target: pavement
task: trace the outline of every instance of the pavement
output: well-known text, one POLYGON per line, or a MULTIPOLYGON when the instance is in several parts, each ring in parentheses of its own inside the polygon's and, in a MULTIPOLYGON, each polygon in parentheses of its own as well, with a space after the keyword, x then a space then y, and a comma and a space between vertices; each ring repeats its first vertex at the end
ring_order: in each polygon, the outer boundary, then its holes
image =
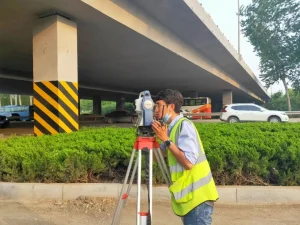
MULTIPOLYGON (((9 200, 26 200, 74 200, 81 196, 96 197, 109 197, 118 198, 121 192, 122 184, 116 183, 82 183, 70 184, 56 183, 52 184, 36 183, 16 183, 0 182, 0 199, 9 200)), ((218 186, 219 198, 218 203, 223 204, 300 204, 300 186, 291 186, 287 187, 281 186, 218 186)), ((160 186, 158 187, 153 187, 153 198, 157 200, 169 200, 170 196, 167 186, 160 186)), ((136 198, 137 189, 136 185, 133 185, 130 192, 130 197, 136 198)), ((146 187, 142 186, 142 199, 147 199, 147 194, 146 187)))

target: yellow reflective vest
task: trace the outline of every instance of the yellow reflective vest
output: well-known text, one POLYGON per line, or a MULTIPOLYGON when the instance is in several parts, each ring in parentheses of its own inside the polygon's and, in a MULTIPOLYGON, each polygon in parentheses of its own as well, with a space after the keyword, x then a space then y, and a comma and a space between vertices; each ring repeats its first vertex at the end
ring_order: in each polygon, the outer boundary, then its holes
POLYGON ((177 138, 180 132, 182 122, 185 120, 192 124, 198 137, 199 148, 197 161, 196 162, 191 170, 186 170, 178 163, 176 159, 173 155, 169 149, 168 152, 168 162, 171 174, 172 184, 169 189, 171 193, 172 208, 175 214, 179 216, 184 216, 194 208, 200 204, 204 202, 209 200, 214 201, 218 199, 218 194, 208 161, 207 161, 206 157, 201 140, 196 128, 192 122, 185 118, 181 118, 174 126, 171 131, 170 136, 171 141, 177 145, 177 138))

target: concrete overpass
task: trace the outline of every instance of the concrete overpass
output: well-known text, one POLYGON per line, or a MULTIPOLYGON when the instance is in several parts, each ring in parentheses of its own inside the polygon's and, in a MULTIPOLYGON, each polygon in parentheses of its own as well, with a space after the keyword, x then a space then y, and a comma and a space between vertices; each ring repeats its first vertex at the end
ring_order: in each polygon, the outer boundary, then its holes
MULTIPOLYGON (((124 96, 128 99, 134 99, 139 92, 145 89, 149 90, 154 94, 165 88, 176 88, 184 93, 195 92, 200 96, 207 96, 212 98, 212 103, 218 108, 226 101, 245 102, 262 101, 269 98, 265 90, 243 60, 239 60, 239 56, 199 3, 195 0, 58 0, 27 0, 26 4, 21 0, 1 0, 0 5, 0 89, 2 93, 32 94, 36 92, 32 87, 34 83, 53 81, 64 81, 74 83, 69 88, 73 88, 74 94, 82 98, 115 99, 124 96), (74 87, 78 84, 78 93, 74 87)), ((72 101, 76 108, 77 101, 72 101)))

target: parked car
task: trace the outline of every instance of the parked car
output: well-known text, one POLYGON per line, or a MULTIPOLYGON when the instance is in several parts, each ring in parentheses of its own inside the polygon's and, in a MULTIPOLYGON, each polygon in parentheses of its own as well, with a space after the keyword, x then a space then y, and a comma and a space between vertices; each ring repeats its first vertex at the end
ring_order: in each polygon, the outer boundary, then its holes
POLYGON ((277 122, 286 122, 290 121, 288 116, 285 112, 269 110, 255 104, 245 104, 239 103, 241 104, 232 104, 224 106, 221 112, 220 120, 228 122, 230 123, 241 122, 260 121, 277 122))
POLYGON ((131 123, 136 123, 138 117, 137 113, 128 111, 126 110, 118 110, 111 112, 105 115, 105 121, 111 124, 116 122, 131 123))
POLYGON ((3 115, 0 115, 0 127, 3 128, 7 128, 9 125, 9 121, 7 117, 3 115))

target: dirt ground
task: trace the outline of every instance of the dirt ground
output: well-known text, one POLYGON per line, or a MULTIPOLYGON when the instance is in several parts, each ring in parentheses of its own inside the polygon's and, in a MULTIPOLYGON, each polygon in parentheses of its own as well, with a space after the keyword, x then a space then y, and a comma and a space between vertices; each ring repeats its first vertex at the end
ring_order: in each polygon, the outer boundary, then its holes
MULTIPOLYGON (((85 224, 92 225, 102 225, 111 224, 111 222, 116 204, 116 200, 109 198, 88 198, 83 196, 79 199, 74 201, 47 201, 25 202, 17 202, 5 200, 0 200, 0 225, 81 225, 85 224)), ((216 204, 213 219, 213 225, 296 225, 300 224, 300 205, 257 206, 235 205, 222 205, 216 204)), ((173 214, 169 202, 154 202, 153 209, 153 225, 178 225, 182 224, 180 219, 173 214)), ((131 225, 135 224, 135 209, 136 205, 133 201, 128 203, 124 210, 121 225, 131 225)), ((145 209, 145 201, 142 208, 145 209)))

